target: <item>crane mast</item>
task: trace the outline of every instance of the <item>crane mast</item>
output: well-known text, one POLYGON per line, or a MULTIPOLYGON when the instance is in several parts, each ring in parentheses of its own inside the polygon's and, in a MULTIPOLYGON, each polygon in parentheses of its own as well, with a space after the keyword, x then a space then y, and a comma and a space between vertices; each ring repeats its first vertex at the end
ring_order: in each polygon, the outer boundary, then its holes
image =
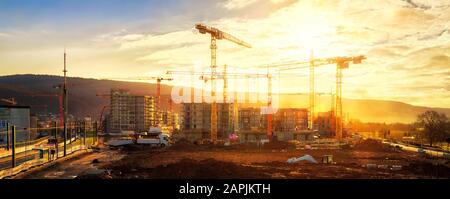
POLYGON ((211 139, 214 144, 217 140, 217 133, 218 129, 217 124, 217 110, 216 93, 215 88, 216 90, 216 82, 215 84, 217 66, 216 61, 217 57, 216 56, 217 46, 216 44, 217 40, 225 39, 232 42, 251 49, 251 45, 233 36, 218 29, 211 27, 206 26, 202 24, 196 24, 195 27, 200 33, 205 34, 210 34, 211 38, 211 42, 210 46, 211 52, 211 96, 212 100, 211 101, 211 139))
POLYGON ((314 119, 315 109, 314 111, 315 105, 315 87, 314 82, 315 84, 314 75, 314 62, 313 53, 311 50, 310 63, 310 67, 309 65, 310 72, 309 76, 310 84, 309 100, 310 104, 310 108, 309 119, 308 127, 311 131, 314 127, 314 119))
POLYGON ((216 60, 216 52, 217 48, 215 35, 211 34, 211 47, 210 45, 211 51, 211 96, 212 100, 211 103, 211 140, 215 143, 217 139, 217 117, 218 117, 217 113, 216 92, 215 90, 216 86, 216 81, 215 83, 216 75, 216 67, 217 69, 216 60))
POLYGON ((288 70, 300 68, 308 64, 310 69, 310 112, 308 120, 308 128, 313 129, 314 112, 315 102, 314 79, 314 68, 318 66, 332 64, 336 64, 336 87, 334 117, 335 115, 335 137, 340 141, 343 137, 343 124, 342 117, 343 119, 342 102, 342 81, 343 75, 342 70, 348 68, 351 61, 354 64, 360 64, 366 57, 362 55, 358 56, 350 57, 338 57, 326 58, 314 59, 312 53, 309 62, 303 61, 287 63, 277 64, 271 66, 280 67, 287 67, 279 70, 288 70))
POLYGON ((272 124, 273 120, 272 105, 272 78, 270 74, 267 74, 268 82, 268 106, 269 110, 267 114, 267 133, 266 131, 269 140, 272 140, 272 128, 273 130, 272 124))
MULTIPOLYGON (((266 67, 264 68, 273 67, 281 67, 280 71, 302 68, 309 65, 310 71, 310 113, 308 119, 308 128, 312 130, 314 127, 313 123, 314 117, 315 98, 314 79, 314 68, 319 66, 332 64, 336 64, 336 86, 335 101, 333 102, 334 106, 335 130, 335 137, 340 141, 343 137, 343 124, 342 120, 343 116, 342 99, 342 81, 343 75, 342 70, 348 68, 351 61, 354 64, 360 64, 366 57, 362 55, 351 57, 343 57, 321 58, 318 59, 314 58, 312 53, 309 61, 300 61, 285 63, 265 65, 260 67, 266 67)), ((218 74, 214 72, 211 77, 211 82, 215 79, 235 77, 248 77, 255 76, 255 74, 251 75, 247 74, 218 74)), ((271 79, 270 75, 268 73, 265 77, 269 79, 269 107, 271 107, 271 79)), ((269 113, 267 119, 268 124, 267 135, 271 138, 271 117, 269 113)), ((168 71, 168 74, 185 73, 187 71, 168 71)), ((205 74, 200 73, 202 79, 206 79, 205 74)), ((213 120, 211 124, 217 124, 217 122, 213 120)), ((211 136, 217 135, 212 132, 211 136)), ((236 105, 233 109, 237 109, 236 105)), ((212 116, 214 115, 212 111, 212 116)))

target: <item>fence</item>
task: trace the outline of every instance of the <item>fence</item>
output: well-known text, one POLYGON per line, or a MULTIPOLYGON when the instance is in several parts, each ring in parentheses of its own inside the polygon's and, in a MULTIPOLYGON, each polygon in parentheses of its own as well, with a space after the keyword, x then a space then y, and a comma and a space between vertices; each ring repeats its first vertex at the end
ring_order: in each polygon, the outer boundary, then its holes
POLYGON ((53 127, 26 129, 22 129, 17 131, 15 126, 10 126, 10 128, 0 131, 0 135, 4 138, 6 137, 6 143, 0 144, 0 178, 30 167, 49 162, 68 155, 78 151, 86 149, 97 143, 98 139, 98 127, 97 122, 92 123, 76 121, 67 124, 66 132, 65 136, 63 128, 54 123, 53 127), (49 135, 42 136, 36 139, 28 139, 20 142, 16 142, 18 132, 28 131, 29 135, 31 131, 40 132, 46 131, 49 135))

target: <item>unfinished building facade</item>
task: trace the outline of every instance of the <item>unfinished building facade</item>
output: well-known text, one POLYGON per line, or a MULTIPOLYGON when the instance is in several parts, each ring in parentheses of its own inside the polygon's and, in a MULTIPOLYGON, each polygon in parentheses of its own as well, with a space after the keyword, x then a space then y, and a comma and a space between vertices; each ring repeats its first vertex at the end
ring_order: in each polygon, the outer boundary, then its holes
POLYGON ((306 109, 294 108, 282 108, 277 111, 274 116, 274 131, 285 132, 297 132, 301 130, 306 130, 308 127, 308 110, 306 109))
MULTIPOLYGON (((207 103, 183 103, 182 106, 182 122, 181 129, 189 139, 197 139, 208 138, 210 137, 211 121, 211 104, 207 103)), ((230 104, 222 103, 217 103, 218 117, 218 137, 222 139, 227 137, 231 130, 232 126, 230 118, 232 117, 232 107, 230 104)))
POLYGON ((155 126, 157 124, 156 117, 155 101, 155 97, 142 95, 134 95, 130 94, 129 90, 123 89, 112 89, 110 95, 110 106, 109 133, 119 133, 123 131, 131 131, 138 132, 147 131, 151 126, 155 126))

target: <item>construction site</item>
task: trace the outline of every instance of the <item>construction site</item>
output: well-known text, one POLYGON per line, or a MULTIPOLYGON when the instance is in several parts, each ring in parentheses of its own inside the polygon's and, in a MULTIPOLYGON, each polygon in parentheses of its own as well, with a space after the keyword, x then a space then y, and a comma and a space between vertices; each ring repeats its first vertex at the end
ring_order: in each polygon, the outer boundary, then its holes
MULTIPOLYGON (((78 155, 60 161, 56 159, 41 167, 17 174, 12 178, 89 178, 112 179, 155 178, 268 178, 294 179, 325 178, 450 178, 449 151, 415 146, 380 138, 370 138, 353 129, 344 115, 345 109, 342 105, 343 71, 350 70, 355 63, 364 67, 365 55, 356 55, 320 58, 315 58, 311 52, 310 59, 284 63, 276 63, 248 68, 245 71, 225 66, 219 68, 216 59, 221 57, 218 48, 221 42, 232 42, 239 47, 252 48, 250 44, 219 29, 196 23, 195 29, 210 40, 211 60, 209 71, 170 71, 158 77, 124 78, 126 80, 156 80, 156 96, 132 94, 127 88, 112 88, 109 94, 97 93, 97 97, 108 99, 110 104, 103 106, 98 122, 91 129, 95 128, 91 145, 79 149, 86 149, 78 155), (292 70, 308 70, 309 107, 297 108, 280 107, 276 82, 287 77, 294 78, 300 74, 288 72, 292 70), (335 67, 334 92, 320 93, 315 91, 315 71, 317 67, 335 67), (167 106, 162 106, 161 81, 180 83, 185 86, 173 85, 171 99, 165 99, 167 106), (316 95, 329 95, 330 110, 323 112, 317 112, 316 95), (201 86, 197 87, 185 81, 198 81, 201 86), (210 89, 203 89, 207 84, 210 89)), ((62 86, 60 131, 64 134, 64 157, 66 157, 67 117, 67 89, 65 81, 62 86)))

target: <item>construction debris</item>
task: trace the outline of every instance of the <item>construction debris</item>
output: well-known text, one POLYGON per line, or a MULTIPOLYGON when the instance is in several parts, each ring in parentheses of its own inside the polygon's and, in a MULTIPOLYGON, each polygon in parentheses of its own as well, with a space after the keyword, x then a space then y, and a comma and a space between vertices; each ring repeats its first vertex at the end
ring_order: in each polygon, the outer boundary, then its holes
POLYGON ((400 165, 393 165, 391 168, 392 171, 398 171, 402 169, 402 166, 400 165))
POLYGON ((376 169, 377 168, 377 164, 367 164, 364 166, 368 169, 376 169))

